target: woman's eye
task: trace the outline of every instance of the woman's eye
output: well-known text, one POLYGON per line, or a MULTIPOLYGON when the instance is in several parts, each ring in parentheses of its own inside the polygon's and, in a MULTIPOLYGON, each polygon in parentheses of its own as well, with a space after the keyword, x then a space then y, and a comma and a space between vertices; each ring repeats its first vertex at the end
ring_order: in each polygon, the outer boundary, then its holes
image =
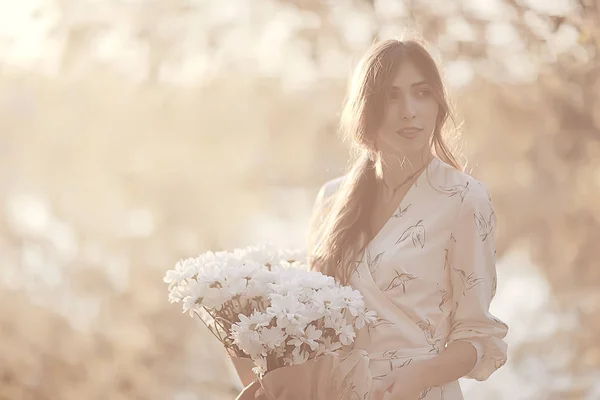
POLYGON ((417 91, 417 96, 421 98, 428 97, 431 95, 431 91, 428 89, 421 89, 417 91))
POLYGON ((389 94, 389 99, 393 101, 398 100, 400 98, 399 94, 395 91, 390 91, 389 94))

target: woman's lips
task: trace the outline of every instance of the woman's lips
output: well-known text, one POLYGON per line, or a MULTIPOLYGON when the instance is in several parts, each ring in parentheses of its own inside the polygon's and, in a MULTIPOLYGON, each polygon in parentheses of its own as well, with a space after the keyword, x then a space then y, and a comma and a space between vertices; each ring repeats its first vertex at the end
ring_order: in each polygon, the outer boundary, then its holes
POLYGON ((404 128, 397 131, 397 133, 403 137, 408 139, 412 139, 416 137, 421 133, 423 129, 421 128, 412 127, 410 128, 404 128))

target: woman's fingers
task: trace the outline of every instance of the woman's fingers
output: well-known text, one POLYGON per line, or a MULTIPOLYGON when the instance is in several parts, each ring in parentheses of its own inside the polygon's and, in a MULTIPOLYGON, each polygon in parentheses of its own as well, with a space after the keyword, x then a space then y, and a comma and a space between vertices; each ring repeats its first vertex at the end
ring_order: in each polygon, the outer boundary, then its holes
POLYGON ((260 387, 255 391, 254 398, 257 400, 267 400, 267 398, 264 392, 262 387, 260 387))
POLYGON ((260 388, 260 384, 256 381, 254 381, 243 389, 236 398, 236 400, 255 400, 256 396, 256 390, 260 388))
POLYGON ((388 393, 392 391, 395 383, 395 376, 390 373, 377 385, 376 384, 375 390, 372 395, 374 400, 383 400, 388 393))
POLYGON ((371 398, 374 400, 383 400, 384 396, 388 389, 388 386, 386 385, 379 385, 372 394, 373 397, 371 398))

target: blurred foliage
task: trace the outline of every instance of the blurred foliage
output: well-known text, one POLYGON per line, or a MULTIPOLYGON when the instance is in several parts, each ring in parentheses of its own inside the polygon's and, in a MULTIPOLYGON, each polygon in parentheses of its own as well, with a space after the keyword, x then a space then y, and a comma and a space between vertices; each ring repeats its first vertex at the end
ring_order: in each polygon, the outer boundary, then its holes
POLYGON ((490 184, 500 221, 499 257, 516 248, 527 250, 552 287, 552 309, 572 322, 560 324, 547 336, 519 344, 510 363, 518 372, 532 366, 532 357, 544 366, 544 379, 568 379, 569 385, 543 387, 536 399, 593 399, 591 390, 600 369, 599 319, 600 197, 600 4, 596 1, 434 0, 342 0, 102 1, 49 0, 25 10, 31 36, 0 37, 0 203, 0 249, 2 293, 0 325, 0 399, 134 398, 139 399, 230 399, 237 389, 222 352, 207 332, 167 302, 163 274, 177 259, 204 251, 248 244, 263 238, 292 242, 302 239, 314 193, 323 181, 341 174, 347 152, 334 133, 346 82, 352 65, 373 40, 399 35, 410 25, 433 44, 445 70, 462 121, 470 171, 490 184), (39 55, 25 53, 37 43, 39 55))

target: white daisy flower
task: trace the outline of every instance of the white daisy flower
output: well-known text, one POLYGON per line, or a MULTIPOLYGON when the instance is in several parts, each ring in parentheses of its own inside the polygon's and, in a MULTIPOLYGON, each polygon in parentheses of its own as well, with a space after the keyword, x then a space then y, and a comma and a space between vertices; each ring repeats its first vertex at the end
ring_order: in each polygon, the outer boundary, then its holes
POLYGON ((359 312, 357 317, 355 321, 355 326, 357 329, 361 329, 365 327, 367 325, 374 324, 377 320, 377 312, 372 310, 371 310, 364 312, 366 311, 359 312))
POLYGON ((274 349, 281 345, 285 340, 287 336, 283 330, 277 327, 271 328, 265 328, 260 331, 260 339, 262 344, 268 348, 274 349))
POLYGON ((356 337, 356 333, 353 326, 350 324, 344 326, 341 330, 337 332, 339 335, 340 342, 344 345, 349 345, 353 342, 355 337, 356 337))

